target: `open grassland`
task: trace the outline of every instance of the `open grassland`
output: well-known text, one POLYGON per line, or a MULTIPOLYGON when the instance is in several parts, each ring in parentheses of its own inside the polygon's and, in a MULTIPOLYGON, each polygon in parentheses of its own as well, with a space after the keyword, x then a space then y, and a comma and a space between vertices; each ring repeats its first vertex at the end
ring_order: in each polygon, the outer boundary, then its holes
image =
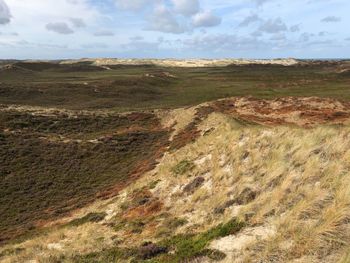
POLYGON ((203 102, 231 96, 253 96, 259 98, 272 98, 288 96, 311 96, 330 97, 345 100, 350 100, 350 76, 349 71, 342 71, 338 68, 350 67, 346 61, 341 64, 330 64, 326 63, 288 66, 276 65, 235 65, 223 67, 189 68, 164 68, 152 65, 115 65, 109 66, 109 70, 87 64, 59 65, 47 63, 18 63, 12 68, 0 71, 0 103, 78 109, 110 109, 121 111, 146 109, 175 108, 192 105, 196 105, 203 102))

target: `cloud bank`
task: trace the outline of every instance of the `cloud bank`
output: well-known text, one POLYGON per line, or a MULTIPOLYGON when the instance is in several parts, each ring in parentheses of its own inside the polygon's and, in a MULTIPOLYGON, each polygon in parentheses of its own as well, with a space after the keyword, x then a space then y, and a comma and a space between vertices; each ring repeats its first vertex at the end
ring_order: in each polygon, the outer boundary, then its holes
POLYGON ((92 57, 144 57, 243 57, 263 58, 276 57, 350 57, 349 36, 345 29, 350 23, 350 19, 346 11, 350 9, 350 2, 346 0, 319 1, 313 0, 280 1, 274 0, 157 0, 37 0, 0 0, 0 57, 27 58, 92 57))

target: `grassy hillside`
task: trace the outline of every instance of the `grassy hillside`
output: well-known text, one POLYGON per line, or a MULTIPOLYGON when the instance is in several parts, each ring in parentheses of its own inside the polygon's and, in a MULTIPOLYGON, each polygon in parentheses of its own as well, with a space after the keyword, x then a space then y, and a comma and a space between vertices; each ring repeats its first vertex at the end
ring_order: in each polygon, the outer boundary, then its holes
POLYGON ((74 109, 111 109, 119 111, 144 109, 175 108, 183 106, 194 105, 207 101, 225 97, 250 95, 259 98, 271 98, 287 96, 316 96, 337 98, 346 100, 350 99, 349 87, 350 81, 350 75, 345 73, 338 73, 337 69, 350 67, 344 61, 345 65, 322 64, 298 65, 286 67, 279 65, 253 65, 204 68, 162 68, 148 65, 128 66, 110 66, 111 70, 107 70, 96 66, 82 64, 60 65, 46 63, 19 63, 15 65, 20 70, 12 69, 0 71, 0 103, 9 104, 22 104, 36 106, 56 107, 74 109))
POLYGON ((35 258, 41 262, 131 262, 181 262, 193 260, 197 262, 296 262, 340 262, 348 257, 347 245, 350 240, 350 233, 348 228, 350 195, 348 190, 349 180, 349 127, 319 126, 308 129, 282 126, 270 127, 242 123, 219 113, 213 113, 197 127, 202 131, 208 131, 193 143, 166 155, 155 170, 146 174, 139 180, 122 191, 119 196, 105 201, 99 201, 77 213, 71 222, 63 226, 54 228, 42 235, 22 243, 5 247, 1 250, 4 262, 20 262, 35 258))
POLYGON ((99 66, 89 63, 60 64, 49 62, 15 62, 0 68, 0 262, 64 263, 116 262, 173 263, 188 262, 254 262, 349 263, 350 177, 350 119, 349 62, 319 62, 315 61, 288 66, 255 64, 240 66, 190 68, 162 67, 151 65, 119 65, 99 66))

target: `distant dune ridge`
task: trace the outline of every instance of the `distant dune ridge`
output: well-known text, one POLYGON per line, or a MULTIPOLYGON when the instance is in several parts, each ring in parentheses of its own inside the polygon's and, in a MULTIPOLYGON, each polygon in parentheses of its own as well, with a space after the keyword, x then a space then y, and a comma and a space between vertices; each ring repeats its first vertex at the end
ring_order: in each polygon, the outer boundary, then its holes
MULTIPOLYGON (((89 62, 96 66, 107 65, 143 65, 148 64, 157 66, 172 67, 214 67, 226 66, 232 64, 238 65, 255 64, 262 64, 260 65, 271 64, 289 66, 297 64, 301 61, 293 58, 273 59, 129 59, 107 58, 82 58, 84 59, 54 60, 53 61, 47 60, 24 60, 24 62, 33 62, 40 63, 49 62, 63 64, 72 64, 84 62, 89 62)), ((9 63, 18 62, 18 60, 4 60, 0 65, 6 62, 9 63)))
MULTIPOLYGON (((133 65, 152 64, 157 66, 176 67, 203 67, 222 66, 226 66, 232 64, 240 65, 251 64, 270 64, 283 65, 288 66, 297 64, 299 62, 296 60, 291 58, 289 59, 274 59, 268 60, 254 59, 250 60, 242 59, 183 59, 185 60, 177 59, 108 59, 100 58, 92 60, 94 65, 114 65, 118 64, 133 65)), ((71 63, 75 61, 65 61, 61 63, 71 63)), ((88 58, 87 61, 91 61, 88 58)))
POLYGON ((83 64, 101 67, 108 70, 108 66, 123 65, 134 66, 151 65, 161 67, 194 67, 192 68, 201 67, 223 67, 231 65, 277 65, 288 66, 318 64, 328 64, 326 63, 334 64, 348 62, 350 60, 342 59, 302 59, 288 58, 266 59, 233 59, 229 58, 225 59, 171 59, 173 58, 165 59, 132 59, 110 58, 84 58, 80 59, 50 60, 0 60, 0 69, 8 67, 8 65, 12 65, 18 63, 43 64, 53 64, 68 65, 83 64))

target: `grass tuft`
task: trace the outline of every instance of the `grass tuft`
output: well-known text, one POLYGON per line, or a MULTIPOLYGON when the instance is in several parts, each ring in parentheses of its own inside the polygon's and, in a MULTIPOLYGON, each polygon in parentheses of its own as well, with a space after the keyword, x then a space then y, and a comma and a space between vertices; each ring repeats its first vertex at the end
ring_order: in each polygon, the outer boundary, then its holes
POLYGON ((68 223, 69 226, 78 226, 82 225, 86 223, 92 222, 93 223, 97 223, 101 221, 105 218, 107 214, 103 212, 101 213, 90 213, 81 218, 75 219, 68 223))
POLYGON ((183 160, 180 162, 172 168, 172 170, 173 174, 178 175, 182 175, 192 170, 195 166, 193 162, 188 160, 183 160))

